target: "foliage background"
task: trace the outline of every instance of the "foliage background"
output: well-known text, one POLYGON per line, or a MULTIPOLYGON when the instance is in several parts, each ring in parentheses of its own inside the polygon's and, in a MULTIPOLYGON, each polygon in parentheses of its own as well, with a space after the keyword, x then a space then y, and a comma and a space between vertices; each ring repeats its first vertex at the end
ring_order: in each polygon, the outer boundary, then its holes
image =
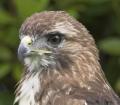
POLYGON ((20 63, 17 58, 17 49, 19 42, 18 32, 21 25, 25 18, 36 12, 38 12, 46 10, 64 10, 68 12, 84 24, 88 29, 95 39, 96 43, 100 50, 101 63, 107 77, 111 85, 118 94, 120 95, 120 0, 63 0, 65 1, 59 0, 0 0, 0 105, 12 105, 14 98, 15 85, 18 81, 20 77, 22 70, 22 65, 20 65, 20 63))

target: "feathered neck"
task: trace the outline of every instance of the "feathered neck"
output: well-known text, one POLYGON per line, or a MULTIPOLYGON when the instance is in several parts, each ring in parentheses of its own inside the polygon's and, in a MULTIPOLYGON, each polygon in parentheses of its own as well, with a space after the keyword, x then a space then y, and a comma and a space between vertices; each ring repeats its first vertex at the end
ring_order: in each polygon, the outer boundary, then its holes
POLYGON ((106 80, 102 71, 97 57, 88 57, 88 55, 82 56, 82 54, 78 56, 71 56, 75 62, 70 62, 72 63, 64 68, 62 66, 59 62, 56 67, 49 67, 44 69, 39 68, 39 70, 35 71, 27 70, 27 71, 22 78, 22 79, 19 84, 17 91, 16 89, 17 95, 16 93, 16 98, 15 102, 19 102, 19 105, 30 105, 28 104, 35 105, 45 105, 49 102, 50 98, 61 91, 64 93, 62 94, 68 95, 76 89, 80 91, 81 90, 85 90, 85 91, 94 93, 98 94, 102 96, 107 93, 111 96, 116 94, 112 93, 111 92, 112 89, 111 89, 106 80), (85 56, 87 56, 88 59, 87 60, 85 56), (45 101, 46 103, 46 104, 44 103, 45 101), (49 95, 49 99, 48 97, 49 95))

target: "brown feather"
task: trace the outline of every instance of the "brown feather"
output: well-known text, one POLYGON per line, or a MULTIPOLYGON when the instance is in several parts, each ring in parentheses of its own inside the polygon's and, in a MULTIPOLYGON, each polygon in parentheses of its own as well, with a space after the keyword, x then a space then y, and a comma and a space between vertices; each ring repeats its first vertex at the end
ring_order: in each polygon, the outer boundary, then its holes
MULTIPOLYGON (((39 103, 39 105, 119 105, 120 101, 118 97, 114 92, 110 86, 106 79, 99 63, 99 58, 98 51, 95 44, 94 40, 85 27, 80 23, 74 19, 65 12, 60 11, 54 12, 56 11, 49 11, 51 12, 47 12, 37 13, 26 19, 26 20, 23 24, 20 30, 20 37, 27 35, 35 37, 44 36, 45 34, 54 30, 57 23, 65 22, 64 23, 65 26, 67 31, 66 30, 65 36, 66 40, 68 40, 65 44, 61 49, 58 49, 59 54, 60 55, 55 58, 56 64, 57 65, 48 67, 47 70, 42 70, 39 74, 39 79, 41 88, 39 90, 35 95, 35 101, 39 103)), ((22 82, 25 80, 27 80, 29 76, 33 75, 33 72, 29 72, 29 69, 28 71, 22 79, 17 91, 17 98, 21 92, 20 90, 22 82)))

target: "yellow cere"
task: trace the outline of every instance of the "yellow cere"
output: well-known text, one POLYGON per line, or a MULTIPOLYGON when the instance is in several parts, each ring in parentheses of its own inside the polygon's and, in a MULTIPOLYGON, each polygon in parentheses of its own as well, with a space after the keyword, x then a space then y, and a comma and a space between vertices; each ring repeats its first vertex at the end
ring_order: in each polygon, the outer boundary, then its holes
POLYGON ((28 36, 26 36, 22 39, 22 43, 29 45, 32 43, 32 39, 28 36))

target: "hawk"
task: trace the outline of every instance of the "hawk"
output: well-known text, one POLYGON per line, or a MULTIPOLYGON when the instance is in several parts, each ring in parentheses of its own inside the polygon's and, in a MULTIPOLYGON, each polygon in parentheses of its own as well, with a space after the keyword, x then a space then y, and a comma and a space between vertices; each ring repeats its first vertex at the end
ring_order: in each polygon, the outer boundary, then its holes
POLYGON ((21 62, 24 64, 25 68, 21 79, 18 87, 16 91, 16 95, 15 104, 16 102, 20 105, 120 105, 120 100, 111 87, 105 77, 99 62, 98 48, 97 50, 94 39, 84 26, 79 22, 72 17, 67 13, 63 11, 44 11, 46 12, 36 13, 26 19, 22 25, 20 29, 20 39, 21 41, 18 50, 18 56, 21 62))

